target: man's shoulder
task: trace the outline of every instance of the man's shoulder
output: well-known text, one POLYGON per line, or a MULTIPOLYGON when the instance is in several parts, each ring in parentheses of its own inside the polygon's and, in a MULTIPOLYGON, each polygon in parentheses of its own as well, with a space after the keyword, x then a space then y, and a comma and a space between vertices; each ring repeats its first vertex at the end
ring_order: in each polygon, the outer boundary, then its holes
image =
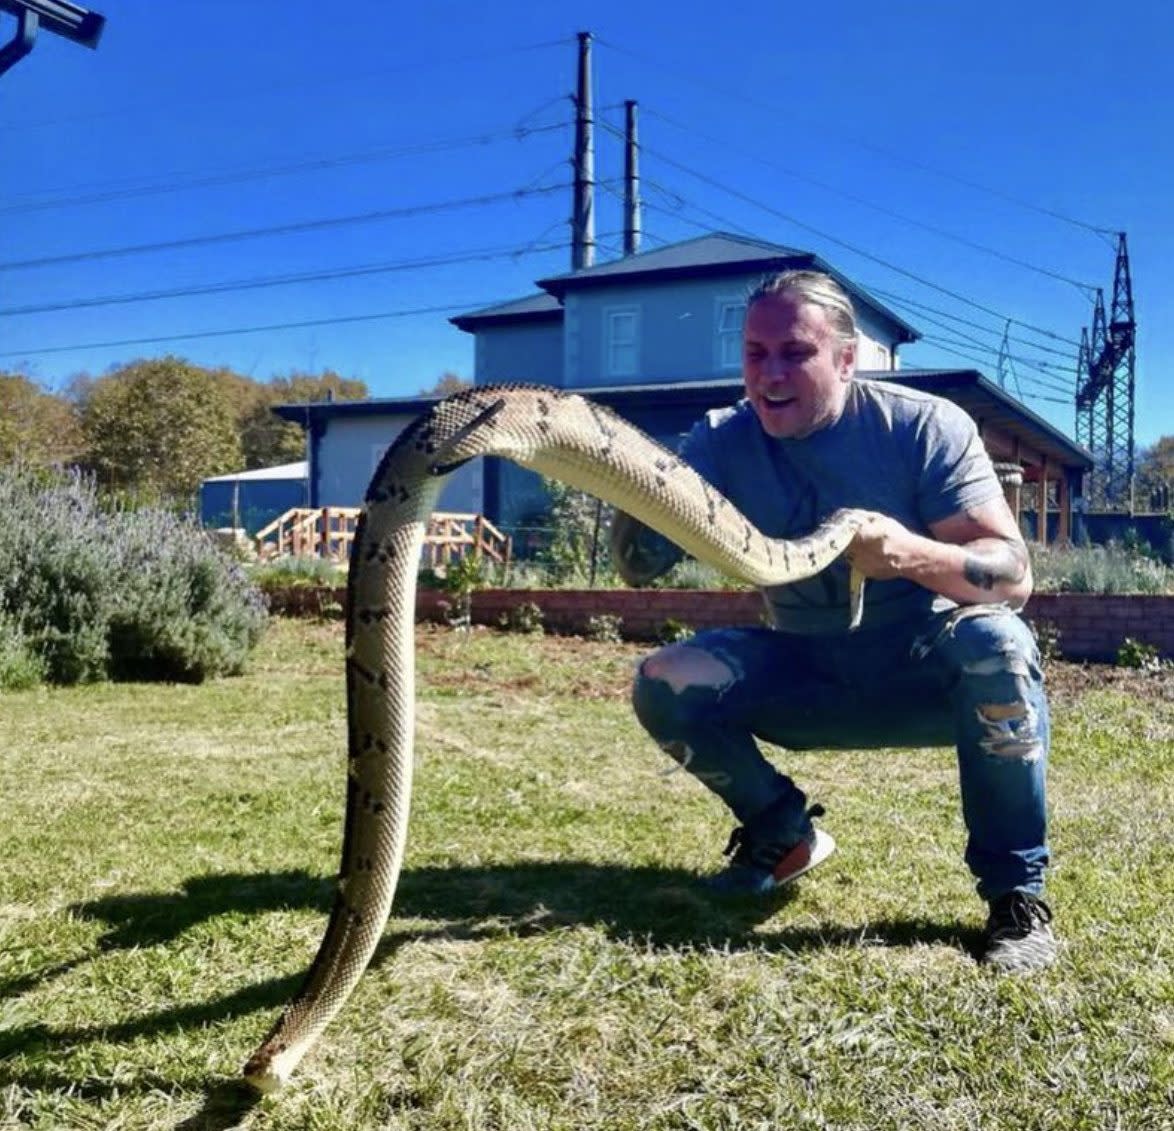
POLYGON ((859 401, 872 407, 895 425, 917 424, 932 420, 946 426, 970 427, 973 419, 957 404, 939 395, 905 386, 888 379, 856 378, 854 384, 859 401))
POLYGON ((744 398, 731 405, 708 410, 698 423, 709 430, 727 430, 744 428, 756 423, 757 419, 748 401, 744 398))

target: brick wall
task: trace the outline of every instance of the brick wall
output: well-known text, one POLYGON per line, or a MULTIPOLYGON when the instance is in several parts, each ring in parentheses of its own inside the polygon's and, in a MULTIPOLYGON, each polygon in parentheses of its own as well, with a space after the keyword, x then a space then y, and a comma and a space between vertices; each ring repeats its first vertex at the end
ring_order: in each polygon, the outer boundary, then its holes
MULTIPOLYGON (((542 608, 546 629, 561 633, 583 633, 591 616, 609 614, 620 618, 624 637, 642 640, 657 639, 666 621, 673 620, 693 628, 762 624, 763 604, 759 593, 703 590, 558 590, 492 589, 475 592, 472 601, 473 622, 496 626, 512 607, 529 602, 542 608)), ((1141 595, 1043 594, 1032 597, 1023 613, 1030 622, 1058 631, 1060 653, 1068 659, 1112 660, 1126 636, 1158 648, 1163 656, 1174 656, 1174 597, 1141 595)), ((327 590, 292 588, 270 596, 273 611, 295 615, 320 615, 324 610, 345 604, 345 589, 327 590)), ((445 594, 421 589, 417 599, 417 619, 443 621, 445 594)))

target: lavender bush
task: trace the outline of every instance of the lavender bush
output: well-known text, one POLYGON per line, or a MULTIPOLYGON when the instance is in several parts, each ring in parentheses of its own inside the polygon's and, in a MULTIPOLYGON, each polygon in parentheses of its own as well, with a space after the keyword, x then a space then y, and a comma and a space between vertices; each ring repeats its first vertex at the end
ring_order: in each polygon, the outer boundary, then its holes
POLYGON ((240 672, 266 621, 262 598, 237 564, 229 560, 196 525, 160 508, 106 510, 91 480, 78 475, 60 475, 17 466, 0 468, 0 617, 9 622, 49 682, 68 684, 111 678, 195 680, 240 672))

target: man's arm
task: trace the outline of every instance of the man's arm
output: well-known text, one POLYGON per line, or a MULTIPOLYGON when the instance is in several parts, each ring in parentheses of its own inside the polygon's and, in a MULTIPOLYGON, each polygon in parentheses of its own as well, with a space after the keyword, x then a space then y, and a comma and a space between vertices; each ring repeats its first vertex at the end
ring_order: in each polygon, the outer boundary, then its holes
POLYGON ((913 533, 894 519, 874 513, 852 540, 846 555, 854 567, 870 579, 905 578, 963 604, 1005 602, 1015 609, 1022 608, 1032 591, 1033 581, 1026 546, 1005 500, 999 497, 931 524, 932 538, 913 533))
POLYGON ((645 586, 665 572, 684 556, 682 551, 672 542, 624 512, 617 510, 614 515, 610 531, 610 545, 613 565, 625 583, 633 587, 645 586))

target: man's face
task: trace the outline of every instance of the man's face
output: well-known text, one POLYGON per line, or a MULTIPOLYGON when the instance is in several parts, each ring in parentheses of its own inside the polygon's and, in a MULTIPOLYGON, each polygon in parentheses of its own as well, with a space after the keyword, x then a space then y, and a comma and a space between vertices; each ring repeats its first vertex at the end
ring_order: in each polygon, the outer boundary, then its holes
POLYGON ((839 419, 855 367, 855 343, 840 341, 824 309, 792 293, 766 295, 751 304, 746 313, 743 335, 743 374, 747 396, 764 430, 774 438, 801 439, 839 419))

